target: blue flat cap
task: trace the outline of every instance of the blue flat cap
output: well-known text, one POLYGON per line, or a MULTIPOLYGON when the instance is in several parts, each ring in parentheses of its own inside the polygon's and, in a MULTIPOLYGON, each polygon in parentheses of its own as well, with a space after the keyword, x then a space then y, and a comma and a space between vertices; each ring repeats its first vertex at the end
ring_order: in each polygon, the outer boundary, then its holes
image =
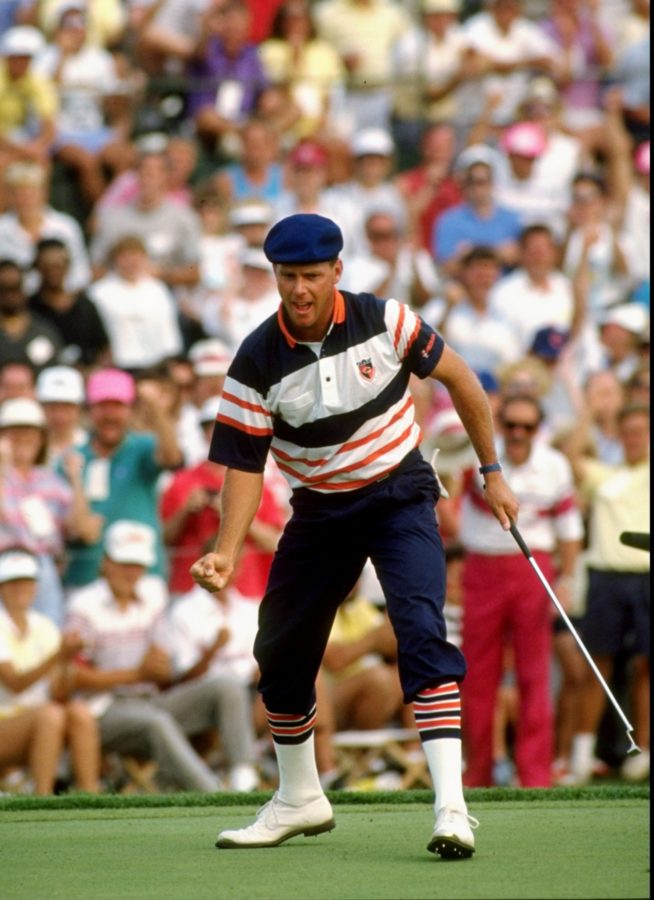
POLYGON ((295 214, 282 219, 273 226, 266 237, 263 247, 266 256, 272 263, 299 264, 322 262, 337 258, 343 247, 343 238, 340 228, 331 219, 315 214, 295 214))

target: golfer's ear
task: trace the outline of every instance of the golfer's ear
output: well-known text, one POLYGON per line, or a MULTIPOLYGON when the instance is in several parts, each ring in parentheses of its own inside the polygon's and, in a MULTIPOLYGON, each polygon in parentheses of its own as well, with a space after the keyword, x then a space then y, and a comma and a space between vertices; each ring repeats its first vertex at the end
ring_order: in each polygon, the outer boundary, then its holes
POLYGON ((334 274, 334 284, 337 284, 340 280, 342 275, 343 269, 343 263, 341 259, 337 258, 334 262, 333 270, 334 274))

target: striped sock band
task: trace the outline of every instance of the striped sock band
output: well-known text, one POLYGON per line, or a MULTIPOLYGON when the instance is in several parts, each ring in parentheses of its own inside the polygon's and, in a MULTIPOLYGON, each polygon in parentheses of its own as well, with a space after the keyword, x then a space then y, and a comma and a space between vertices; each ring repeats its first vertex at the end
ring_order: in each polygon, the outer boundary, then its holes
POLYGON ((276 713, 266 710, 267 720, 274 742, 281 744, 300 744, 306 741, 313 732, 316 719, 316 708, 315 704, 307 714, 288 714, 276 713))
POLYGON ((461 703, 458 683, 449 681, 434 688, 423 690, 412 704, 421 742, 441 738, 461 738, 461 703))

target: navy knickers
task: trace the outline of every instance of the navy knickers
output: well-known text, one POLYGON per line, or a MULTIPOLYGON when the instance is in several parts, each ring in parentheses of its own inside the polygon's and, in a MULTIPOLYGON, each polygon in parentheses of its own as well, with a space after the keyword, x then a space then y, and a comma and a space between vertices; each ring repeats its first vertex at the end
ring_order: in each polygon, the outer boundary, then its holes
POLYGON ((439 488, 431 468, 416 450, 390 476, 364 488, 336 496, 301 490, 293 494, 293 514, 285 529, 274 558, 265 595, 260 606, 259 627, 254 650, 261 672, 259 688, 267 708, 276 712, 303 713, 315 702, 314 684, 338 606, 352 590, 368 557, 372 560, 386 598, 388 612, 398 641, 398 664, 405 702, 411 702, 420 691, 446 681, 462 681, 466 666, 460 650, 447 641, 443 609, 445 594, 445 559, 434 510, 439 488))

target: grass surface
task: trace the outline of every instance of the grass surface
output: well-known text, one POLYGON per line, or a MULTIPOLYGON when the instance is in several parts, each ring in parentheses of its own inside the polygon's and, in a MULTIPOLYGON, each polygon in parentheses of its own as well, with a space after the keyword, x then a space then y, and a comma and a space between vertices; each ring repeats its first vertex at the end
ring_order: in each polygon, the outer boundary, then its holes
POLYGON ((394 793, 390 803, 368 795, 333 795, 337 825, 336 831, 314 838, 298 837, 279 847, 266 850, 218 851, 212 846, 218 829, 249 824, 257 806, 250 797, 219 796, 230 806, 200 805, 167 804, 174 798, 103 798, 128 801, 115 809, 99 798, 77 797, 78 808, 58 808, 54 805, 70 798, 3 798, 0 817, 0 897, 4 900, 206 900, 358 900, 430 898, 640 898, 649 897, 649 802, 645 788, 618 790, 585 789, 585 796, 558 791, 522 792, 521 799, 505 799, 507 791, 468 792, 470 811, 480 819, 475 857, 470 861, 445 862, 425 850, 434 823, 428 792, 394 793), (40 801, 40 808, 30 808, 30 801, 40 801))

